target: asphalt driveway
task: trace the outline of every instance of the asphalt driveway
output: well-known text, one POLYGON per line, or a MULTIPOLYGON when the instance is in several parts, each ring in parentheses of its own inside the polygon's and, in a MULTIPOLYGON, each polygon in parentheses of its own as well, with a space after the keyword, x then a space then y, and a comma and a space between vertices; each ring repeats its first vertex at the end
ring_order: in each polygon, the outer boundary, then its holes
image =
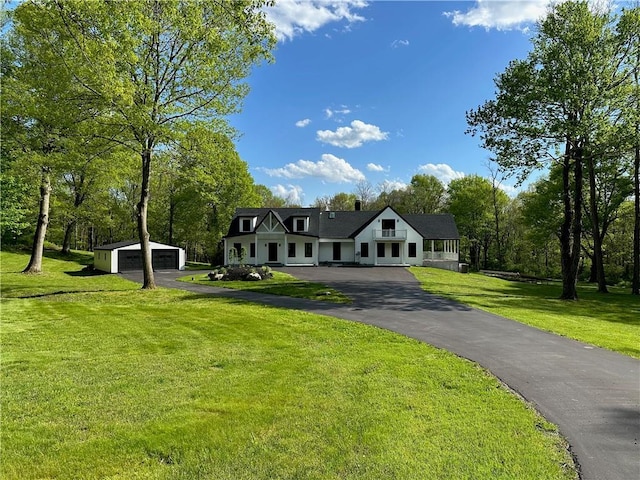
MULTIPOLYGON (((567 439, 581 469, 581 477, 586 480, 640 480, 640 361, 632 358, 542 331, 426 293, 406 269, 398 267, 294 267, 277 269, 303 279, 323 283, 340 290, 355 301, 350 305, 337 305, 323 302, 260 294, 178 282, 174 279, 189 272, 156 272, 156 282, 162 286, 187 290, 198 293, 238 298, 270 305, 309 311, 372 325, 400 333, 450 351, 476 362, 491 372, 528 401, 550 421, 556 424, 567 439)), ((141 272, 132 272, 123 276, 141 282, 141 272)))

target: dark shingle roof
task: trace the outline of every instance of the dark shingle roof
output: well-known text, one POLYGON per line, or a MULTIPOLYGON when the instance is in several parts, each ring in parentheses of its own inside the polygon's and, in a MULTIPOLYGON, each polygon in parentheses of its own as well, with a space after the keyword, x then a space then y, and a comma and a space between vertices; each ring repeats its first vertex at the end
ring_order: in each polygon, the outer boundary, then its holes
POLYGON ((116 250, 116 249, 125 247, 140 243, 140 240, 125 240, 127 241, 123 241, 104 245, 100 246, 94 248, 94 250, 116 250))
POLYGON ((379 212, 371 211, 322 211, 320 214, 320 237, 325 238, 350 238, 355 237, 358 231, 372 220, 379 212))
POLYGON ((403 216, 407 222, 419 232, 425 239, 442 240, 460 239, 459 235, 453 214, 407 214, 403 216))
MULTIPOLYGON (((283 224, 288 232, 293 232, 293 223, 295 218, 309 217, 309 231, 300 234, 316 237, 333 239, 348 238, 353 238, 382 211, 326 211, 316 208, 238 208, 231 222, 227 237, 253 234, 255 232, 240 232, 240 217, 257 217, 257 225, 259 225, 271 210, 283 224)), ((460 239, 453 215, 447 214, 413 214, 415 215, 400 215, 426 239, 460 239)))
POLYGON ((309 217, 309 226, 307 232, 295 232, 298 234, 312 236, 319 236, 319 228, 318 224, 320 215, 320 209, 316 208, 238 208, 231 222, 227 236, 229 237, 242 235, 253 234, 253 232, 240 232, 240 217, 257 217, 256 227, 265 219, 269 212, 273 212, 277 219, 284 225, 288 232, 293 232, 294 228, 293 223, 295 218, 309 217))

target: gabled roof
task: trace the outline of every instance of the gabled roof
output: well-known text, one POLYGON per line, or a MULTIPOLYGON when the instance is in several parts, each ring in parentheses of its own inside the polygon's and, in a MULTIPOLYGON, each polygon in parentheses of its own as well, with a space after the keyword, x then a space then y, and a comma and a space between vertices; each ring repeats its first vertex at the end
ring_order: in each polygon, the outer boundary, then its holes
POLYGON ((254 232, 240 232, 240 218, 257 217, 256 227, 261 224, 269 213, 273 212, 285 228, 286 232, 328 239, 355 238, 357 234, 385 210, 390 208, 426 239, 441 240, 451 240, 460 239, 454 217, 450 214, 400 214, 391 207, 386 207, 379 211, 325 211, 318 208, 238 208, 231 222, 227 237, 231 237, 254 234, 254 232), (307 232, 294 232, 293 223, 295 218, 309 217, 309 226, 307 232))
POLYGON ((270 212, 273 212, 276 217, 283 225, 288 233, 293 233, 301 235, 315 236, 319 236, 319 225, 320 209, 316 208, 238 208, 231 222, 227 237, 239 236, 242 235, 252 234, 255 232, 240 232, 240 218, 257 217, 256 228, 261 224, 270 212), (309 217, 308 232, 294 232, 294 220, 297 218, 304 218, 309 217))

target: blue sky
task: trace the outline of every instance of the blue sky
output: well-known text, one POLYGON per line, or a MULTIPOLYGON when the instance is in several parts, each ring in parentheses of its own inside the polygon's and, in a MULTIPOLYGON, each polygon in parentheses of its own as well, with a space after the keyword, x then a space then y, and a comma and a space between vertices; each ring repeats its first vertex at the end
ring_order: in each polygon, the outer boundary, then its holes
MULTIPOLYGON (((242 134, 236 145, 257 183, 266 185, 277 195, 304 206, 310 205, 318 197, 343 192, 352 193, 358 181, 367 181, 376 189, 403 188, 416 173, 433 174, 446 183, 463 175, 476 174, 487 177, 489 153, 478 146, 478 139, 465 135, 465 112, 494 97, 494 77, 514 59, 525 57, 530 49, 530 36, 536 19, 546 11, 546 1, 347 1, 331 2, 280 0, 274 8, 268 9, 269 18, 276 24, 279 38, 274 63, 255 68, 249 80, 251 91, 245 101, 242 113, 232 117, 232 123, 242 134)), ((513 179, 505 179, 503 188, 513 195, 513 179)))

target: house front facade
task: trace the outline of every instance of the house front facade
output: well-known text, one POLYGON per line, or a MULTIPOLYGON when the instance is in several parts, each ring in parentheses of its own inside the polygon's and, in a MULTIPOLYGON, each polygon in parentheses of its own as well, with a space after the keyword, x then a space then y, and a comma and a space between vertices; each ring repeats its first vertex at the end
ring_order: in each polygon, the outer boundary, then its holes
POLYGON ((316 208, 278 208, 238 209, 233 217, 228 234, 223 239, 224 244, 225 264, 239 264, 302 266, 315 266, 323 264, 351 264, 377 266, 390 265, 398 266, 427 265, 458 271, 459 234, 452 215, 445 214, 401 215, 389 206, 379 211, 327 211, 316 208))

